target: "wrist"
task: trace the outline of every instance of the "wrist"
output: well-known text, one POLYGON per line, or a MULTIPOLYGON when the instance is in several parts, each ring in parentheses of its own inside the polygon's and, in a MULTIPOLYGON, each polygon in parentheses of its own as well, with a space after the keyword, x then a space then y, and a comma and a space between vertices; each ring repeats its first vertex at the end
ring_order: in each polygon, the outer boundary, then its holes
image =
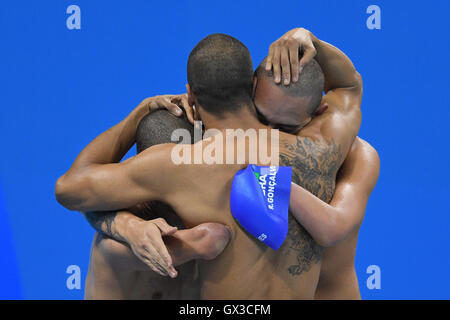
POLYGON ((314 47, 315 48, 317 53, 316 55, 320 55, 319 54, 321 50, 321 40, 316 37, 313 33, 309 31, 309 34, 314 47))
POLYGON ((149 113, 149 109, 147 105, 141 104, 132 111, 127 118, 137 125, 136 126, 136 127, 145 116, 149 113))
POLYGON ((142 223, 141 219, 134 215, 127 212, 119 212, 116 217, 114 221, 114 228, 116 233, 122 242, 130 243, 133 238, 133 233, 136 229, 139 224, 142 223))

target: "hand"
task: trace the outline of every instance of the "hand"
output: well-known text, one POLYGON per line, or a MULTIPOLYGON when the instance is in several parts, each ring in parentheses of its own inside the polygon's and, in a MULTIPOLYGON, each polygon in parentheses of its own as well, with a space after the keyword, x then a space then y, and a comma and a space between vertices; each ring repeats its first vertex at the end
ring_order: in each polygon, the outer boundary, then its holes
POLYGON ((185 111, 188 119, 190 123, 194 123, 193 109, 188 103, 187 94, 182 94, 178 95, 164 95, 156 96, 144 99, 137 108, 145 108, 149 113, 158 109, 164 108, 173 114, 180 117, 183 113, 181 109, 182 107, 185 111))
POLYGON ((269 71, 273 68, 275 83, 281 83, 281 74, 282 72, 284 85, 289 85, 292 76, 292 81, 297 83, 299 74, 303 68, 316 54, 316 50, 313 43, 313 36, 311 32, 302 28, 297 28, 288 32, 271 44, 267 58, 266 65, 266 70, 269 71), (303 55, 299 62, 299 52, 302 48, 303 55))
POLYGON ((156 219, 147 221, 134 219, 130 221, 130 225, 124 237, 127 242, 130 246, 134 254, 154 271, 163 276, 167 276, 168 275, 173 278, 177 277, 177 272, 173 266, 173 261, 162 239, 163 236, 173 235, 178 229, 167 224, 167 222, 162 218, 158 218, 156 219))

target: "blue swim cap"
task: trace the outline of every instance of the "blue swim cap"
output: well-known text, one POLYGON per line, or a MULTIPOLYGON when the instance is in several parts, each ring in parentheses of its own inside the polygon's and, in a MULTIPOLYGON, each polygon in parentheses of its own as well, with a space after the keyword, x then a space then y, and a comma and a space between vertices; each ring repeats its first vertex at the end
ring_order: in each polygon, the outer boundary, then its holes
POLYGON ((281 246, 287 236, 288 228, 288 214, 291 185, 291 180, 292 168, 279 166, 262 166, 250 165, 245 169, 241 170, 236 173, 233 180, 230 197, 230 206, 232 215, 242 227, 259 240, 276 250, 281 246))

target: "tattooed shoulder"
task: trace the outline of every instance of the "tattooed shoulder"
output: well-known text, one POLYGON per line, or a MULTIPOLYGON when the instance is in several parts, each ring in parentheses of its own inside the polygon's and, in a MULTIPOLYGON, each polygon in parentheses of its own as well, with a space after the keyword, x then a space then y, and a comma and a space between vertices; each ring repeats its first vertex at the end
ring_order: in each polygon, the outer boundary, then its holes
MULTIPOLYGON (((335 185, 336 174, 342 161, 342 154, 339 147, 336 144, 333 139, 318 141, 305 137, 296 137, 295 143, 286 141, 282 141, 280 145, 280 164, 286 166, 292 166, 292 181, 309 191, 324 201, 329 202, 333 196, 335 185)), ((289 211, 289 231, 286 240, 281 249, 284 255, 295 258, 293 263, 288 266, 288 272, 293 276, 297 276, 306 271, 309 271, 312 265, 321 261, 323 248, 316 243, 309 234, 297 221, 293 215, 289 211)))

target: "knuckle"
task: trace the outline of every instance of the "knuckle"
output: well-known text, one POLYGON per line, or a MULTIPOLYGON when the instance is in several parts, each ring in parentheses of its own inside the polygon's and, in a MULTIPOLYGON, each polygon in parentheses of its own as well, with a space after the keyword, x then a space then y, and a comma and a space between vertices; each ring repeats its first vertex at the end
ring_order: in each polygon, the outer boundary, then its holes
POLYGON ((158 222, 162 223, 166 223, 166 220, 165 219, 160 217, 161 218, 157 218, 158 222))

